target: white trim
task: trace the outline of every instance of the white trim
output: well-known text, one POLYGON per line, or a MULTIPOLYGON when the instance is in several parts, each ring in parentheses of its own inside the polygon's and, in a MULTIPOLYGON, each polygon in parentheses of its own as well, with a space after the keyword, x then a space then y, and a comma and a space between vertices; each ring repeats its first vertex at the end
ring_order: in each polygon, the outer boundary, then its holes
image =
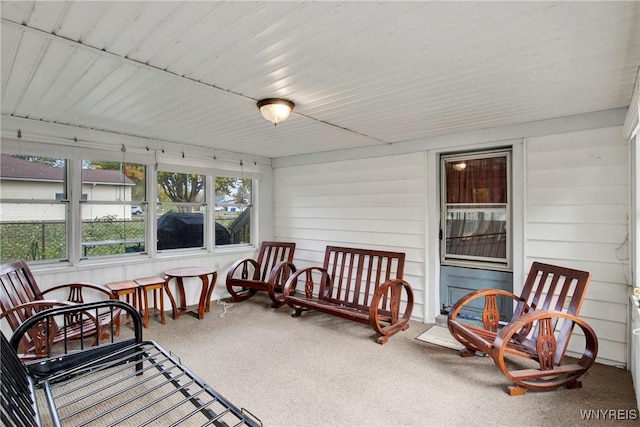
MULTIPOLYGON (((427 161, 425 174, 426 184, 426 197, 427 211, 426 246, 427 250, 425 282, 425 323, 433 323, 440 312, 439 277, 440 258, 439 253, 440 206, 439 191, 439 155, 449 151, 446 147, 427 151, 427 161)), ((526 198, 525 191, 525 161, 524 138, 506 141, 496 141, 492 143, 474 145, 469 147, 469 151, 481 148, 486 150, 502 148, 510 145, 512 152, 512 171, 522 170, 523 174, 513 173, 511 185, 512 207, 512 250, 513 262, 512 267, 514 291, 520 291, 524 278, 524 271, 525 211, 526 198)))
POLYGON ((519 294, 524 284, 525 276, 525 269, 524 262, 525 258, 526 214, 526 177, 527 173, 526 168, 526 139, 523 139, 518 142, 514 142, 511 146, 512 150, 511 163, 512 172, 511 179, 511 191, 512 237, 511 241, 512 247, 511 251, 512 261, 513 292, 519 294), (521 173, 514 173, 514 171, 521 171, 521 173))
POLYGON ((426 151, 425 189, 426 193, 425 197, 426 209, 426 255, 425 292, 425 323, 435 323, 436 316, 440 315, 440 298, 439 294, 440 266, 439 246, 440 212, 439 187, 439 152, 435 150, 426 151))
POLYGON ((609 110, 517 124, 462 133, 439 136, 417 140, 377 146, 372 146, 321 153, 277 158, 273 158, 273 168, 297 166, 337 161, 413 153, 428 150, 439 150, 459 151, 471 149, 470 147, 494 144, 499 141, 503 141, 503 145, 508 145, 510 141, 527 137, 550 135, 599 128, 617 126, 622 124, 627 113, 627 107, 609 110))

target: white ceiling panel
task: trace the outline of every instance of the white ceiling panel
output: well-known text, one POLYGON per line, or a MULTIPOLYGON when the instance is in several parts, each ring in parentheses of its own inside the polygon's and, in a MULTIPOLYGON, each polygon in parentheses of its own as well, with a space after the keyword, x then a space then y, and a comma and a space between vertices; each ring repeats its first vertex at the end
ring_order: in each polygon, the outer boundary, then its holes
POLYGON ((0 2, 1 27, 2 115, 12 116, 270 158, 418 140, 438 136, 624 107, 628 107, 640 65, 640 2, 374 2, 76 1, 0 2), (275 127, 263 119, 255 106, 257 99, 282 96, 297 103, 293 116, 275 127))

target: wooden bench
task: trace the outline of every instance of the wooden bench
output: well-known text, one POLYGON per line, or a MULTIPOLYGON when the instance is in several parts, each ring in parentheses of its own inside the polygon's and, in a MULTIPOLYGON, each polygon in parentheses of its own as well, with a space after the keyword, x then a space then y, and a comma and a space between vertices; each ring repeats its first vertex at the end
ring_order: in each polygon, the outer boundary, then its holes
POLYGON ((578 379, 588 371, 595 361, 598 349, 597 337, 592 328, 578 316, 591 279, 590 273, 559 266, 533 262, 520 296, 504 290, 486 288, 472 292, 463 297, 453 305, 448 315, 448 328, 453 337, 466 347, 459 353, 466 358, 480 352, 490 355, 501 372, 515 384, 507 389, 510 395, 523 395, 527 389, 550 390, 562 387, 578 388, 582 385, 578 379), (583 335, 577 342, 584 342, 581 358, 574 363, 562 364, 576 324, 581 330, 583 335), (517 303, 511 320, 505 324, 500 321, 498 298, 511 298, 517 303), (482 308, 481 320, 469 319, 464 313, 469 307, 482 308), (538 366, 529 367, 529 360, 535 361, 538 366))
POLYGON ((293 262, 295 243, 291 242, 282 242, 264 241, 261 245, 258 255, 257 260, 249 259, 238 260, 232 265, 227 274, 226 283, 227 290, 231 295, 231 301, 236 302, 244 301, 254 295, 259 291, 266 291, 272 301, 271 307, 278 308, 284 304, 282 289, 291 273, 296 271, 293 262))
POLYGON ((370 325, 378 334, 377 342, 383 344, 387 342, 390 336, 408 328, 413 306, 413 292, 410 284, 403 279, 405 253, 332 246, 327 246, 322 267, 308 267, 293 274, 286 283, 283 291, 285 303, 295 310, 291 315, 298 318, 304 311, 313 310, 370 325))
POLYGON ((9 342, 2 333, 0 350, 1 358, 2 396, 0 417, 5 425, 17 426, 62 425, 189 425, 244 426, 256 427, 263 424, 245 409, 239 409, 182 364, 178 358, 152 341, 142 341, 142 319, 136 309, 122 301, 112 300, 52 309, 37 314, 18 329, 9 342), (53 316, 84 316, 95 317, 95 312, 105 310, 115 316, 117 311, 125 312, 134 319, 134 337, 112 337, 111 341, 86 349, 51 353, 51 357, 30 363, 20 361, 16 352, 22 334, 38 323, 49 322, 53 316), (43 389, 36 394, 36 388, 43 389))

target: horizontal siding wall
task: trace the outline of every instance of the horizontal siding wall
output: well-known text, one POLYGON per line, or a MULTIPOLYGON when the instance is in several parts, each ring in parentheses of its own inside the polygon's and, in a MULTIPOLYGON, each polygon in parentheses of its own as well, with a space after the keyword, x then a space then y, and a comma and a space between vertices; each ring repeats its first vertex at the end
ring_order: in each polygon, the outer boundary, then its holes
POLYGON ((301 166, 282 167, 274 170, 274 188, 275 228, 274 233, 276 240, 296 242, 295 264, 300 268, 315 265, 322 265, 325 247, 333 245, 406 252, 405 279, 412 285, 415 294, 414 319, 424 320, 425 262, 425 160, 424 152, 401 155, 343 161, 301 166))
MULTIPOLYGON (((629 208, 628 145, 622 137, 620 126, 527 139, 526 149, 526 220, 525 241, 526 267, 536 260, 558 264, 592 272, 592 281, 580 315, 594 328, 599 340, 599 360, 605 363, 626 365, 627 353, 627 314, 629 271, 628 223, 627 219, 629 208)), ((577 339, 576 344, 581 346, 582 340, 577 339)), ((582 350, 574 346, 575 351, 582 350)))

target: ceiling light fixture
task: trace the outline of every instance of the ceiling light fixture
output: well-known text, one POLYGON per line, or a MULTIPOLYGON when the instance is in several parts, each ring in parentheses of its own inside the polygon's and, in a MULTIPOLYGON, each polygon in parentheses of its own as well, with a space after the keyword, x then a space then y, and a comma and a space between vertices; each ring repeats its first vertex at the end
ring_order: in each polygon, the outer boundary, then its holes
POLYGON ((464 161, 462 162, 461 162, 453 164, 453 169, 459 172, 463 171, 467 166, 467 165, 464 161))
POLYGON ((292 111, 295 105, 293 102, 285 99, 277 98, 269 98, 258 101, 257 105, 263 117, 276 125, 287 118, 292 111))

